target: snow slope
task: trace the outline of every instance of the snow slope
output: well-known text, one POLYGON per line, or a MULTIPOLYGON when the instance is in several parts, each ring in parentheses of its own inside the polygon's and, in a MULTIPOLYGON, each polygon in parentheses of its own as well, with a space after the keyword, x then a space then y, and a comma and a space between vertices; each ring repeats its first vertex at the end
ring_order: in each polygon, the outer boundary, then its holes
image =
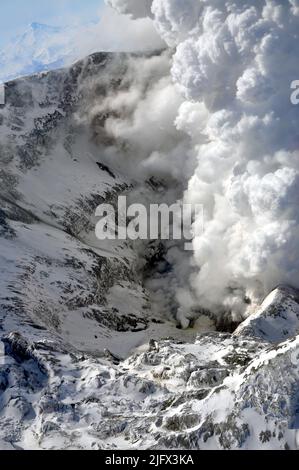
MULTIPOLYGON (((148 295, 142 285, 143 274, 138 271, 139 258, 135 247, 126 242, 101 242, 95 237, 96 207, 103 202, 115 204, 118 195, 128 193, 136 184, 134 180, 120 174, 119 169, 107 167, 107 154, 111 145, 109 139, 103 137, 103 144, 98 145, 87 127, 78 120, 79 111, 86 101, 93 99, 94 87, 99 90, 96 99, 101 101, 106 95, 112 76, 116 82, 129 66, 131 56, 124 54, 96 54, 68 69, 10 82, 6 86, 6 104, 1 111, 1 180, 0 197, 2 202, 1 223, 2 238, 0 287, 4 327, 14 324, 13 315, 17 315, 16 325, 24 317, 24 323, 51 330, 83 351, 99 352, 109 345, 114 352, 123 356, 144 341, 144 336, 152 315, 148 303, 148 295), (111 331, 123 339, 111 343, 111 331), (92 85, 92 78, 99 80, 92 85)), ((165 332, 175 328, 174 321, 169 325, 165 324, 165 332)), ((151 324, 153 331, 160 330, 155 322, 151 324)), ((161 58, 157 54, 157 68, 161 58)))
POLYGON ((259 309, 240 325, 235 332, 236 335, 243 334, 275 343, 278 343, 288 338, 299 334, 299 300, 298 291, 289 287, 281 286, 273 291, 265 300, 259 309))

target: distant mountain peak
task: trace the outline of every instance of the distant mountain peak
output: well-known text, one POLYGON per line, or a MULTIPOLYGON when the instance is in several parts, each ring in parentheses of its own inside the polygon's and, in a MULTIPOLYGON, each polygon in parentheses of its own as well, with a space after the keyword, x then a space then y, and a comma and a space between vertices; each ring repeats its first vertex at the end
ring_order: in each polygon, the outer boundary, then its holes
POLYGON ((38 32, 42 31, 43 32, 52 32, 52 33, 61 31, 62 29, 61 27, 57 26, 53 26, 41 23, 35 22, 33 22, 29 24, 29 29, 38 32))
POLYGON ((51 26, 46 24, 35 22, 31 22, 27 27, 22 35, 18 36, 0 52, 0 83, 11 80, 17 77, 28 75, 52 68, 57 68, 63 66, 66 62, 70 63, 73 59, 77 57, 72 43, 73 31, 59 26, 51 26))

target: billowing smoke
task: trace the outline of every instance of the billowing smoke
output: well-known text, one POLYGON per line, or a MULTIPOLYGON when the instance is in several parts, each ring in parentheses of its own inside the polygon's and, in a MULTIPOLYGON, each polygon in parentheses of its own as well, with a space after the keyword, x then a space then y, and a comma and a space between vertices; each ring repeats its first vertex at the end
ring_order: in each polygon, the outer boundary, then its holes
POLYGON ((112 7, 122 14, 128 14, 135 18, 143 18, 151 15, 151 8, 152 0, 106 0, 106 4, 112 7))
MULTIPOLYGON (((191 139, 184 131, 180 131, 176 128, 175 121, 183 99, 171 79, 170 73, 171 61, 171 54, 167 51, 161 51, 147 54, 125 55, 123 59, 119 55, 107 68, 106 79, 102 73, 99 79, 93 79, 89 85, 89 91, 85 102, 77 116, 78 121, 86 125, 93 132, 93 139, 99 147, 104 144, 101 150, 104 161, 127 176, 143 182, 151 177, 155 177, 159 180, 163 180, 168 186, 180 184, 180 188, 177 192, 177 197, 181 197, 184 187, 194 171, 194 156, 187 153, 192 150, 191 139), (116 88, 111 86, 111 77, 122 77, 116 88), (99 95, 98 88, 106 90, 103 96, 99 95), (186 156, 185 160, 181 159, 182 153, 186 156)), ((85 82, 84 87, 85 94, 87 86, 85 82)))
MULTIPOLYGON (((174 51, 171 75, 173 80, 184 99, 175 118, 176 128, 190 135, 196 168, 187 184, 184 199, 189 202, 203 204, 205 209, 205 232, 194 239, 194 261, 197 268, 190 276, 191 294, 180 295, 182 299, 188 297, 187 308, 193 303, 217 313, 225 311, 237 317, 249 314, 252 305, 278 284, 285 283, 299 287, 299 212, 297 206, 299 194, 299 146, 298 129, 299 107, 290 104, 291 82, 299 78, 298 45, 299 23, 299 0, 226 0, 153 0, 150 14, 160 35, 174 51)), ((148 12, 150 2, 109 0, 118 10, 138 17, 148 12)), ((183 162, 186 156, 183 152, 180 156, 183 162)), ((172 163, 174 167, 178 164, 176 158, 172 163)), ((184 308, 183 299, 180 317, 184 308)))

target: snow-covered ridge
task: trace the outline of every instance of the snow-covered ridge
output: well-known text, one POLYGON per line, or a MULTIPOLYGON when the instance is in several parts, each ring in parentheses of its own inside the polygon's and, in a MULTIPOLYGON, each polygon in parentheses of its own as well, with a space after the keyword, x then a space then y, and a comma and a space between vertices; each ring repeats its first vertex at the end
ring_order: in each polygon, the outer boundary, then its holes
POLYGON ((12 333, 4 338, 6 357, 0 374, 1 394, 1 447, 21 448, 70 449, 125 449, 295 449, 298 423, 298 370, 299 342, 298 337, 274 346, 243 335, 236 336, 220 333, 207 333, 199 336, 195 343, 189 344, 170 339, 157 342, 151 341, 147 351, 134 355, 121 363, 111 355, 97 359, 71 352, 55 341, 47 339, 37 339, 33 344, 17 333, 12 333))
POLYGON ((236 335, 243 334, 275 343, 279 343, 285 339, 299 334, 299 295, 298 290, 283 286, 280 286, 269 295, 262 304, 260 308, 239 326, 235 332, 236 335))

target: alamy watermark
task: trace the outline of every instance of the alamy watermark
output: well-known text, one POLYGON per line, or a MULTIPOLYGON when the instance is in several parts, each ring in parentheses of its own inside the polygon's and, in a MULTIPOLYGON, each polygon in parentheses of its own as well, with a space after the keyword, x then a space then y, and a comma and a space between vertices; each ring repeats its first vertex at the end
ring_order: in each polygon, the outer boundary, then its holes
POLYGON ((291 93, 290 100, 293 105, 298 105, 299 103, 299 80, 294 80, 293 82, 292 80, 291 86, 290 86, 292 90, 295 90, 291 93))
POLYGON ((102 204, 97 207, 95 215, 100 218, 95 229, 96 237, 101 240, 179 240, 184 241, 184 250, 193 250, 193 246, 192 239, 203 234, 204 214, 203 206, 199 204, 194 205, 190 204, 177 203, 170 206, 166 204, 151 204, 148 206, 141 204, 135 204, 127 205, 127 196, 119 196, 117 203, 117 208, 111 204, 102 204))

